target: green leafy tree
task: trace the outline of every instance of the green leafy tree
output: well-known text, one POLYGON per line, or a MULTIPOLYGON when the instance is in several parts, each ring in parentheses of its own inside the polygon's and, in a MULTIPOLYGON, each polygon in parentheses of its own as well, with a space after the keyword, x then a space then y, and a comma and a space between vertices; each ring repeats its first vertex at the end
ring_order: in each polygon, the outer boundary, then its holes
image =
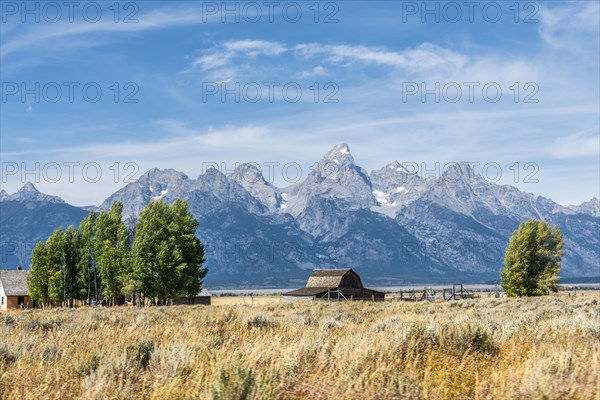
POLYGON ((62 295, 61 297, 64 305, 72 306, 74 300, 77 300, 81 298, 80 290, 79 269, 78 271, 79 257, 79 246, 78 233, 76 228, 70 225, 64 233, 64 241, 61 256, 61 261, 59 265, 62 282, 61 286, 62 290, 62 295))
POLYGON ((153 202, 147 205, 142 212, 136 227, 133 249, 134 261, 132 279, 133 285, 140 294, 139 298, 145 298, 163 303, 182 296, 190 297, 196 295, 200 290, 203 278, 208 271, 201 266, 204 262, 204 249, 201 243, 195 235, 198 223, 189 212, 187 202, 177 199, 171 207, 161 201, 153 202))
POLYGON ((32 269, 29 280, 30 293, 33 299, 47 306, 53 302, 65 305, 73 305, 73 301, 79 297, 78 254, 77 230, 71 225, 65 233, 59 228, 52 233, 45 243, 39 242, 32 253, 32 269))
POLYGON ((501 284, 508 296, 532 296, 545 294, 549 291, 556 291, 560 265, 564 252, 562 235, 558 227, 551 228, 545 221, 539 221, 532 219, 521 224, 511 237, 505 256, 505 266, 500 273, 501 284))
POLYGON ((80 298, 85 299, 88 303, 92 300, 98 301, 100 295, 99 291, 100 281, 97 273, 95 252, 94 249, 95 240, 94 227, 96 219, 96 212, 90 211, 87 217, 80 224, 78 228, 78 247, 79 255, 78 270, 80 298))
POLYGON ((54 302, 63 302, 63 288, 62 265, 65 261, 64 256, 64 250, 66 246, 65 233, 58 227, 50 236, 45 243, 47 268, 49 273, 49 288, 50 300, 54 302))
POLYGON ((174 221, 173 222, 175 229, 173 233, 178 250, 181 254, 181 261, 177 266, 177 284, 178 290, 177 295, 185 297, 191 297, 197 295, 201 289, 204 278, 209 270, 201 267, 205 261, 205 254, 203 245, 196 236, 196 230, 198 229, 199 223, 188 210, 188 205, 186 201, 178 199, 173 203, 172 208, 174 221))
POLYGON ((28 285, 31 298, 35 301, 40 303, 45 306, 50 305, 50 282, 51 270, 48 261, 48 257, 46 247, 44 242, 38 242, 32 252, 32 265, 28 285))
POLYGON ((123 208, 121 202, 114 202, 110 211, 100 213, 94 224, 94 231, 95 235, 94 246, 96 261, 97 272, 101 282, 101 290, 102 296, 114 305, 117 299, 123 295, 123 288, 128 275, 131 264, 130 250, 131 250, 129 231, 121 218, 123 208))

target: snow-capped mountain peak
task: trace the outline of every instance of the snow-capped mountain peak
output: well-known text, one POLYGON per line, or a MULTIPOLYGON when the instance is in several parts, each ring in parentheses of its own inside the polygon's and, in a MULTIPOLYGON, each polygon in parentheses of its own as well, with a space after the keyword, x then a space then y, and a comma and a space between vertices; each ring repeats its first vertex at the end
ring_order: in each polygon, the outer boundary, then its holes
POLYGON ((283 190, 288 196, 285 211, 295 216, 299 215, 305 208, 312 198, 331 199, 342 200, 344 207, 357 208, 367 208, 378 203, 373 195, 370 181, 365 170, 357 166, 347 144, 343 143, 328 151, 309 174, 305 180, 283 190))
POLYGON ((354 165, 354 159, 347 144, 343 143, 336 146, 326 153, 322 159, 320 163, 324 164, 333 162, 338 165, 343 165, 345 166, 354 165))

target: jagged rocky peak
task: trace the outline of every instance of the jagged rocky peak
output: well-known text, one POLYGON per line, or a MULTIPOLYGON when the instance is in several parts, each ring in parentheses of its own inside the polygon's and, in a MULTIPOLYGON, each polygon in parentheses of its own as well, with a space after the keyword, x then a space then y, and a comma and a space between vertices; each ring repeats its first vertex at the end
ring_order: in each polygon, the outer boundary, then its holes
POLYGON ((284 189, 283 197, 287 206, 284 211, 295 216, 302 212, 307 204, 312 204, 307 201, 312 197, 317 197, 343 200, 344 207, 357 208, 366 208, 378 204, 372 192, 371 183, 365 170, 355 165, 354 159, 347 144, 340 144, 331 149, 317 164, 304 181, 284 189))
MULTIPOLYGON (((371 171, 370 178, 374 195, 379 205, 383 207, 396 207, 405 205, 415 200, 422 194, 425 189, 426 185, 425 181, 421 179, 417 173, 410 170, 397 161, 395 161, 377 170, 371 171)), ((379 208, 375 211, 381 211, 379 208)))
POLYGON ((6 196, 6 200, 22 201, 48 202, 53 203, 64 203, 63 199, 57 196, 55 196, 44 194, 37 190, 31 182, 27 182, 21 189, 12 195, 6 196))
POLYGON ((328 184, 335 183, 340 183, 345 184, 352 180, 355 185, 360 181, 370 187, 370 182, 365 171, 360 167, 356 166, 354 159, 347 144, 343 143, 336 146, 329 151, 323 157, 317 164, 315 170, 307 177, 317 183, 324 183, 328 184))
POLYGON ((0 201, 8 200, 9 196, 9 194, 3 189, 1 190, 0 191, 0 201))
POLYGON ((472 181, 475 177, 475 173, 470 163, 462 161, 464 162, 455 163, 448 165, 443 172, 442 178, 449 181, 456 181, 465 180, 472 181))
POLYGON ((354 164, 354 159, 350 151, 349 147, 345 142, 336 146, 326 153, 322 160, 323 161, 332 161, 337 163, 341 165, 344 164, 354 164))
POLYGON ((265 180, 260 167, 252 163, 243 163, 237 167, 231 176, 231 179, 245 187, 245 186, 250 185, 250 186, 258 184, 268 184, 265 180))
POLYGON ((212 168, 207 169, 205 173, 199 176, 198 178, 194 183, 193 188, 203 191, 209 191, 220 199, 223 200, 239 200, 239 197, 245 195, 242 193, 244 190, 240 185, 235 182, 229 180, 226 175, 219 170, 211 167, 212 168))
POLYGON ((170 168, 162 170, 156 168, 152 168, 140 177, 137 181, 138 186, 145 194, 150 196, 152 200, 157 200, 161 199, 171 192, 173 193, 180 192, 186 187, 189 179, 188 176, 183 173, 170 168))
POLYGON ((187 180, 189 179, 188 176, 183 173, 171 168, 160 170, 157 168, 152 168, 142 175, 138 180, 138 182, 151 182, 155 181, 166 182, 177 182, 187 180))
POLYGON ((397 161, 395 161, 377 170, 371 171, 370 179, 374 189, 386 191, 387 192, 405 184, 411 184, 415 181, 420 181, 420 178, 417 173, 410 170, 397 161))
POLYGON ((228 186, 229 181, 226 175, 222 173, 219 169, 211 167, 206 170, 205 173, 201 174, 196 181, 200 187, 211 186, 219 187, 222 186, 228 186))
POLYGON ((259 166, 252 163, 245 163, 240 165, 239 165, 231 176, 231 179, 245 189, 260 202, 267 207, 269 211, 275 211, 281 207, 284 202, 280 190, 266 181, 259 166))
POLYGON ((394 174, 414 174, 414 172, 411 173, 411 172, 400 163, 396 160, 394 161, 383 168, 384 170, 389 171, 394 174))
POLYGON ((568 206, 568 208, 578 213, 589 214, 593 216, 600 216, 600 200, 594 196, 590 201, 584 202, 579 205, 572 205, 568 206))

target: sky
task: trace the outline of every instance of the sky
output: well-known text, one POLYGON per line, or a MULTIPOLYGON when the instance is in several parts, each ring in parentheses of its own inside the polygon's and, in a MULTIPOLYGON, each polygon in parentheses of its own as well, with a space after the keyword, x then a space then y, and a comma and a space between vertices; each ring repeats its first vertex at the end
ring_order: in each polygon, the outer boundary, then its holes
POLYGON ((97 205, 114 192, 152 168, 173 168, 195 178, 213 166, 228 174, 240 163, 251 162, 261 167, 268 181, 283 187, 301 180, 327 151, 339 143, 348 143, 357 164, 371 172, 397 159, 423 176, 440 176, 450 163, 467 161, 490 182, 513 185, 524 191, 548 197, 563 205, 578 204, 600 195, 600 3, 596 1, 500 2, 325 1, 321 2, 266 1, 246 2, 147 1, 127 2, 5 2, 1 3, 0 60, 0 153, 2 169, 1 188, 12 194, 28 180, 43 192, 60 196, 73 205, 97 205))

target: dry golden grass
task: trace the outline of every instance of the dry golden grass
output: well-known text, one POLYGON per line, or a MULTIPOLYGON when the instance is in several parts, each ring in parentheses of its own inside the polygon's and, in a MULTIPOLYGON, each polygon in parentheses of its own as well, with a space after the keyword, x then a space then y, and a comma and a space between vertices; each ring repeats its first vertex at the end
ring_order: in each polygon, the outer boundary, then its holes
POLYGON ((266 304, 277 303, 282 302, 282 296, 212 296, 212 305, 253 305, 266 304))
POLYGON ((546 399, 599 399, 599 380, 600 325, 598 318, 598 294, 576 297, 556 296, 528 299, 479 299, 440 303, 361 302, 343 303, 309 302, 207 306, 181 306, 138 309, 129 307, 18 312, 0 314, 0 399, 139 398, 162 399, 290 399, 358 398, 363 399, 546 399))

